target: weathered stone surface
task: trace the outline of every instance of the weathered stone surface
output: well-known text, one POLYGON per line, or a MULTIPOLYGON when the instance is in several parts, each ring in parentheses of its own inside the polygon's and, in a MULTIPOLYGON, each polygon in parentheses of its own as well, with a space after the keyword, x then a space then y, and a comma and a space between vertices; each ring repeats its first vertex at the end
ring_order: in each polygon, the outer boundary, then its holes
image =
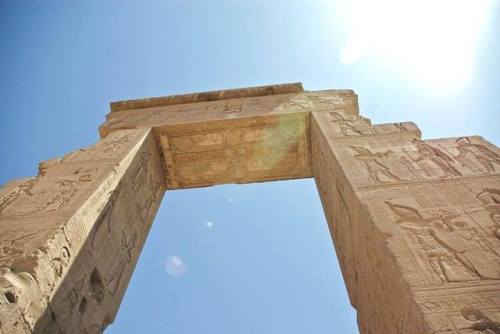
POLYGON ((205 102, 155 106, 146 108, 130 109, 118 112, 112 112, 107 115, 107 120, 100 128, 101 137, 105 137, 110 133, 121 129, 144 128, 158 127, 168 125, 217 121, 239 118, 255 117, 259 116, 304 113, 308 114, 312 111, 331 110, 342 110, 354 113, 358 113, 357 96, 350 90, 328 90, 326 91, 295 93, 247 97, 236 99, 221 100, 205 102))
POLYGON ((222 90, 207 92, 185 94, 162 97, 158 97, 114 102, 110 104, 112 113, 125 110, 145 108, 180 104, 193 103, 222 100, 235 99, 247 97, 251 97, 283 94, 303 92, 302 83, 291 83, 287 84, 272 85, 234 89, 222 90))
MULTIPOLYGON (((185 98, 179 99, 188 103, 173 104, 168 101, 178 101, 176 97, 163 99, 166 105, 157 105, 152 107, 111 112, 107 117, 107 121, 100 129, 103 136, 121 129, 153 127, 156 138, 162 148, 168 189, 204 186, 234 182, 239 183, 310 177, 309 137, 309 115, 312 110, 342 110, 354 116, 357 112, 357 97, 352 91, 334 90, 314 92, 292 92, 282 89, 283 94, 256 96, 255 91, 251 90, 250 97, 194 103, 185 98)), ((143 107, 139 100, 131 106, 143 107)), ((265 87, 256 90, 266 92, 265 87)))
POLYGON ((303 113, 255 117, 203 123, 189 123, 184 125, 166 126, 160 127, 156 130, 158 134, 164 156, 167 185, 169 189, 203 186, 232 182, 237 183, 310 177, 309 136, 309 118, 303 113))
POLYGON ((418 129, 412 124, 384 126, 388 131, 378 131, 380 125, 369 126, 367 120, 355 120, 362 123, 356 130, 342 131, 338 116, 313 112, 311 123, 312 166, 353 306, 357 309, 361 333, 468 333, 481 328, 483 333, 496 333, 500 328, 500 237, 499 233, 500 175, 500 153, 498 148, 479 137, 457 138, 422 141, 418 129))
POLYGON ((93 146, 41 164, 39 176, 33 178, 11 182, 0 190, 0 332, 5 333, 29 332, 46 333, 71 333, 98 332, 113 320, 127 283, 165 188, 159 153, 151 130, 127 130, 114 133, 93 146))
POLYGON ((0 333, 99 333, 113 320, 165 189, 197 187, 234 182, 239 183, 310 177, 315 178, 351 301, 358 313, 360 333, 500 333, 500 149, 478 136, 421 141, 420 130, 412 122, 376 124, 358 114, 357 96, 349 90, 304 91, 299 83, 116 102, 100 130, 102 139, 98 144, 40 164, 38 177, 9 182, 0 191, 0 333))

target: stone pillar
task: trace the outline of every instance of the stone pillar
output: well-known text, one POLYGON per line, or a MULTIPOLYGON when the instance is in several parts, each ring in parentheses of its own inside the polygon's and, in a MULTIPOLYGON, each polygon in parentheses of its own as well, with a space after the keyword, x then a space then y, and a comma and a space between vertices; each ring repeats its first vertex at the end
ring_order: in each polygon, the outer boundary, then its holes
POLYGON ((352 305, 358 310, 358 322, 361 333, 500 333, 500 169, 500 150, 480 137, 468 137, 421 141, 418 127, 411 123, 373 125, 365 118, 339 110, 327 112, 311 112, 311 135, 312 167, 352 305))
POLYGON ((95 145, 69 154, 61 158, 41 163, 38 176, 28 179, 12 181, 0 189, 0 287, 0 333, 100 333, 114 318, 164 192, 165 187, 158 147, 150 129, 115 131, 95 145))

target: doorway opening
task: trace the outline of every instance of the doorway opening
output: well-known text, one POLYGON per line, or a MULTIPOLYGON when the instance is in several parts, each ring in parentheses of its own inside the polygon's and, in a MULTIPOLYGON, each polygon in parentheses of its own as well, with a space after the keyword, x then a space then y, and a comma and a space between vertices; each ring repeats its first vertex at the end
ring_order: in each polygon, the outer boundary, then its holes
POLYGON ((160 333, 175 334, 202 333, 275 334, 332 333, 358 333, 355 310, 350 306, 346 290, 314 180, 314 178, 239 185, 225 185, 203 188, 167 191, 138 262, 114 323, 107 327, 106 334, 125 333, 160 333))

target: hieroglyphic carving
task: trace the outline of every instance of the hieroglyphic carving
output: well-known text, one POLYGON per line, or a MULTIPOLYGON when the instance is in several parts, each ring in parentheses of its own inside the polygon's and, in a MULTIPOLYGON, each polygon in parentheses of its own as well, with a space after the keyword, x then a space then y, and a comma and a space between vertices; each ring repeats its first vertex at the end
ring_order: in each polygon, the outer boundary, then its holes
POLYGON ((127 216, 123 222, 123 214, 122 215, 125 196, 120 197, 120 192, 113 195, 114 196, 97 223, 91 238, 90 251, 94 257, 100 256, 101 258, 105 255, 106 259, 101 259, 103 272, 98 274, 99 280, 105 282, 107 292, 111 298, 116 294, 126 267, 133 259, 131 252, 138 244, 137 226, 134 226, 134 220, 127 216), (122 220, 120 230, 116 230, 119 226, 113 227, 112 221, 122 220), (116 207, 118 200, 121 206, 120 212, 116 212, 116 207), (110 245, 118 240, 121 240, 119 246, 115 244, 110 245))
POLYGON ((494 158, 498 153, 488 146, 484 140, 473 138, 465 142, 471 142, 475 151, 474 157, 469 153, 460 155, 457 142, 464 142, 463 139, 430 140, 424 141, 416 138, 397 141, 395 144, 387 137, 375 137, 367 143, 361 141, 362 139, 355 136, 349 136, 350 140, 345 140, 338 142, 336 150, 342 151, 341 161, 356 186, 390 184, 410 182, 417 182, 465 177, 487 176, 497 172, 490 169, 496 167, 494 158), (363 168, 353 168, 360 164, 363 168), (487 171, 485 166, 491 166, 487 171), (480 149, 482 153, 478 153, 480 149))
MULTIPOLYGON (((311 141, 313 146, 315 176, 339 255, 353 305, 358 309, 360 329, 365 332, 396 333, 498 333, 498 281, 500 277, 500 189, 495 175, 500 168, 500 155, 496 147, 477 137, 422 141, 418 129, 410 123, 372 125, 369 120, 357 115, 356 95, 348 91, 324 91, 224 99, 219 97, 163 99, 136 104, 109 115, 101 133, 107 138, 98 145, 41 164, 39 177, 0 188, 0 248, 0 314, 11 303, 19 308, 26 326, 32 326, 40 315, 31 309, 45 309, 52 327, 43 327, 46 332, 71 332, 75 327, 90 333, 101 332, 112 319, 163 191, 163 175, 176 188, 199 186, 228 182, 246 182, 309 176, 311 141), (166 161, 162 172, 151 131, 148 138, 150 146, 132 149, 138 142, 130 130, 114 131, 137 127, 154 127, 166 161), (321 123, 310 137, 307 126, 321 123), (68 229, 68 218, 76 225, 68 229), (24 291, 36 292, 29 298, 24 291), (129 159, 121 160, 132 150, 129 159), (442 297, 434 293, 443 290, 442 297)), ((0 315, 0 326, 5 326, 5 316, 0 315)))
POLYGON ((5 260, 9 260, 16 257, 21 255, 24 253, 22 249, 21 245, 28 242, 33 238, 37 236, 41 231, 36 229, 35 231, 21 234, 10 240, 6 243, 2 242, 2 246, 0 249, 0 259, 5 260))
POLYGON ((329 92, 328 91, 321 93, 305 93, 306 98, 310 101, 310 106, 314 111, 331 110, 344 110, 347 104, 347 100, 352 99, 354 95, 352 93, 345 91, 335 91, 335 93, 329 92))
POLYGON ((32 189, 38 180, 37 178, 32 178, 25 181, 18 185, 12 190, 0 198, 0 213, 8 206, 15 201, 21 196, 33 196, 32 189))
POLYGON ((419 164, 421 162, 428 162, 432 163, 440 169, 441 173, 440 177, 444 177, 463 176, 453 165, 453 159, 447 154, 441 150, 419 139, 415 139, 413 142, 417 149, 417 153, 419 154, 418 158, 412 158, 411 154, 409 156, 415 162, 420 165, 422 169, 428 176, 432 176, 432 172, 427 169, 425 164, 419 164))
POLYGON ((412 234, 421 247, 426 256, 430 266, 436 275, 438 275, 443 282, 453 282, 468 281, 480 278, 479 273, 474 266, 466 256, 465 251, 458 252, 452 243, 457 236, 456 233, 449 236, 445 233, 450 233, 456 230, 455 225, 465 225, 465 223, 460 221, 455 220, 460 216, 451 212, 442 211, 438 217, 425 218, 415 209, 411 207, 385 202, 398 218, 396 222, 402 228, 412 234))
MULTIPOLYGON (((482 205, 489 195, 483 192, 479 196, 481 201, 473 200, 476 196, 473 191, 461 186, 463 198, 468 200, 470 210, 465 207, 450 206, 446 203, 438 204, 438 207, 427 207, 425 214, 417 207, 399 203, 393 200, 384 202, 396 218, 395 223, 406 232, 406 237, 411 245, 418 245, 418 250, 411 248, 423 268, 428 267, 444 282, 452 282, 469 281, 479 279, 500 279, 500 242, 494 236, 494 229, 489 228, 494 222, 484 221, 482 212, 489 210, 486 208, 482 209, 482 205), (425 253, 425 260, 420 256, 425 253)), ((441 191, 444 195, 447 190, 444 186, 441 191)))
MULTIPOLYGON (((62 209, 70 202, 71 198, 75 195, 78 190, 81 183, 88 182, 92 182, 92 174, 93 170, 88 169, 83 171, 85 173, 79 176, 78 176, 76 180, 64 179, 56 181, 58 185, 58 191, 54 194, 50 200, 42 204, 39 208, 40 211, 48 211, 62 209)), ((74 173, 79 173, 79 171, 75 171, 74 173)))
POLYGON ((225 118, 234 118, 238 116, 243 110, 243 101, 238 99, 239 100, 227 100, 210 104, 207 107, 207 112, 215 113, 220 114, 225 118))
POLYGON ((106 123, 101 126, 100 131, 102 136, 106 136, 110 133, 118 130, 140 128, 154 127, 171 124, 191 122, 202 122, 243 117, 286 114, 300 112, 305 113, 321 110, 336 110, 357 113, 357 96, 351 91, 331 90, 312 93, 304 93, 300 92, 283 94, 258 96, 224 100, 168 105, 162 106, 161 104, 137 109, 133 109, 108 114, 106 123))
POLYGON ((248 100, 246 106, 250 110, 257 112, 261 112, 264 114, 274 113, 284 108, 285 105, 289 102, 290 98, 286 97, 277 96, 277 97, 273 99, 253 98, 249 101, 248 100))
POLYGON ((368 172, 368 178, 369 182, 377 184, 378 183, 387 183, 393 181, 402 181, 402 179, 391 171, 390 167, 389 167, 383 162, 388 159, 391 153, 394 153, 390 150, 386 150, 385 152, 372 152, 368 149, 364 147, 358 146, 350 146, 351 149, 356 152, 354 158, 362 162, 365 166, 368 172), (385 178, 381 177, 384 176, 385 178))
POLYGON ((104 141, 106 148, 104 148, 103 153, 104 153, 110 158, 114 158, 117 154, 121 148, 123 144, 129 142, 130 138, 127 134, 122 134, 124 135, 121 135, 117 138, 110 141, 104 141))
MULTIPOLYGON (((341 134, 344 136, 349 136, 364 135, 364 129, 360 128, 359 124, 361 123, 365 126, 367 122, 366 119, 360 116, 354 115, 346 115, 340 112, 337 111, 329 113, 331 117, 331 122, 338 126, 341 134)), ((369 134, 373 134, 372 129, 369 125, 368 130, 369 134)))
POLYGON ((71 153, 62 158, 57 158, 41 163, 38 177, 19 182, 13 182, 0 190, 0 287, 0 322, 6 325, 4 308, 9 307, 18 309, 23 322, 34 332, 47 333, 76 331, 98 333, 112 320, 124 287, 145 237, 164 188, 159 154, 155 154, 156 145, 151 130, 127 130, 122 133, 113 133, 97 145, 71 153), (123 186, 127 192, 119 191, 123 186), (124 192, 130 195, 120 197, 124 192), (3 298, 7 295, 6 304, 3 298))
POLYGON ((122 234, 120 256, 120 260, 116 263, 114 263, 109 275, 107 275, 104 279, 107 284, 109 291, 110 296, 112 297, 116 294, 123 276, 126 267, 133 259, 132 255, 132 251, 137 245, 137 233, 134 229, 132 232, 123 229, 122 234))
POLYGON ((493 228, 493 234, 500 240, 500 190, 493 188, 485 188, 482 192, 477 195, 477 198, 484 204, 484 208, 489 212, 490 217, 492 221, 495 225, 493 228))
POLYGON ((463 164, 472 170, 477 170, 476 166, 475 161, 479 162, 482 167, 484 168, 483 173, 495 173, 495 165, 500 168, 500 155, 483 145, 471 142, 470 138, 466 137, 463 137, 456 140, 456 148, 459 153, 455 158, 463 164))
POLYGON ((315 113, 317 118, 328 120, 332 124, 325 129, 327 132, 330 138, 334 140, 347 139, 351 137, 370 136, 385 135, 412 132, 419 132, 418 128, 411 122, 379 124, 371 124, 370 120, 361 116, 347 111, 340 107, 338 110, 320 113, 315 113))
POLYGON ((465 333, 500 334, 500 323, 492 320, 487 316, 483 314, 480 310, 470 307, 461 310, 461 316, 463 320, 459 325, 458 321, 455 321, 455 325, 460 332, 461 333, 465 333))
POLYGON ((90 183, 99 172, 99 168, 85 167, 74 167, 64 169, 63 173, 52 172, 48 173, 45 169, 42 174, 19 185, 2 197, 0 212, 6 215, 19 214, 31 214, 39 212, 50 212, 66 208, 70 203, 72 199, 80 190, 85 183, 90 183), (13 206, 13 209, 8 209, 13 206))
POLYGON ((177 187, 213 184, 219 182, 238 182, 246 178, 258 180, 264 177, 271 178, 278 173, 282 177, 291 177, 298 173, 307 173, 308 161, 305 155, 307 151, 306 119, 298 115, 291 115, 287 117, 275 117, 263 118, 257 123, 253 119, 232 120, 234 127, 230 129, 223 128, 220 123, 214 123, 202 130, 195 124, 185 126, 185 131, 180 131, 181 126, 173 133, 168 127, 163 130, 160 141, 162 144, 167 167, 166 171, 169 187, 177 187), (295 121, 298 116, 301 120, 295 121))
POLYGON ((498 229, 500 193, 497 185, 499 180, 490 175, 498 171, 495 158, 498 152, 494 146, 475 136, 467 139, 418 140, 418 130, 405 123, 384 128, 389 132, 378 132, 375 127, 365 130, 362 123, 351 124, 357 117, 335 110, 327 113, 314 113, 312 138, 313 168, 326 212, 333 212, 327 216, 344 217, 333 226, 336 246, 343 271, 351 300, 355 299, 361 331, 415 333, 434 333, 491 332, 498 321, 498 297, 490 302, 477 301, 473 305, 481 312, 483 321, 467 321, 463 324, 455 324, 455 318, 463 318, 460 311, 473 294, 472 286, 483 296, 495 295, 500 277, 500 243, 496 234, 498 229), (411 293, 404 297, 407 291, 417 292, 416 311, 425 313, 425 320, 419 324, 415 312, 399 320, 398 330, 385 327, 390 319, 380 320, 384 314, 394 318, 399 308, 408 309, 411 303, 403 301, 413 299, 411 293), (384 279, 405 281, 408 285, 392 295, 397 299, 384 301, 381 308, 375 306, 380 299, 388 296, 384 279), (351 215, 347 218, 341 213, 345 207, 341 200, 352 188, 356 196, 348 198, 347 209, 351 215), (437 312, 429 306, 447 304, 460 306, 449 310, 441 308, 437 312), (461 290, 444 292, 442 296, 434 297, 434 292, 454 287, 461 290), (459 146, 469 143, 480 146, 469 146, 465 155, 459 146), (340 180, 344 189, 342 193, 332 180, 340 180), (330 191, 335 191, 335 196, 327 201, 323 199, 330 191), (363 248, 371 242, 382 249, 363 248), (329 170, 333 175, 332 179, 325 177, 329 170), (347 232, 345 228, 350 221, 352 228, 347 232), (345 260, 353 251, 356 255, 345 260), (331 156, 324 157, 324 150, 331 156))

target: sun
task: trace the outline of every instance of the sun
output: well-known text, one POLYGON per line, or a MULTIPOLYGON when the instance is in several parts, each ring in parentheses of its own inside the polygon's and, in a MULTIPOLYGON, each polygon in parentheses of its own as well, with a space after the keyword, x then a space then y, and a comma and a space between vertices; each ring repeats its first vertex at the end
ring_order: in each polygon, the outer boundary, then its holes
POLYGON ((483 27, 487 21, 495 0, 381 0, 377 1, 365 0, 346 0, 343 7, 347 17, 348 31, 349 36, 341 51, 341 60, 346 66, 360 61, 365 57, 371 57, 402 69, 405 73, 434 88, 446 89, 457 87, 469 78, 473 70, 478 41, 483 27))

